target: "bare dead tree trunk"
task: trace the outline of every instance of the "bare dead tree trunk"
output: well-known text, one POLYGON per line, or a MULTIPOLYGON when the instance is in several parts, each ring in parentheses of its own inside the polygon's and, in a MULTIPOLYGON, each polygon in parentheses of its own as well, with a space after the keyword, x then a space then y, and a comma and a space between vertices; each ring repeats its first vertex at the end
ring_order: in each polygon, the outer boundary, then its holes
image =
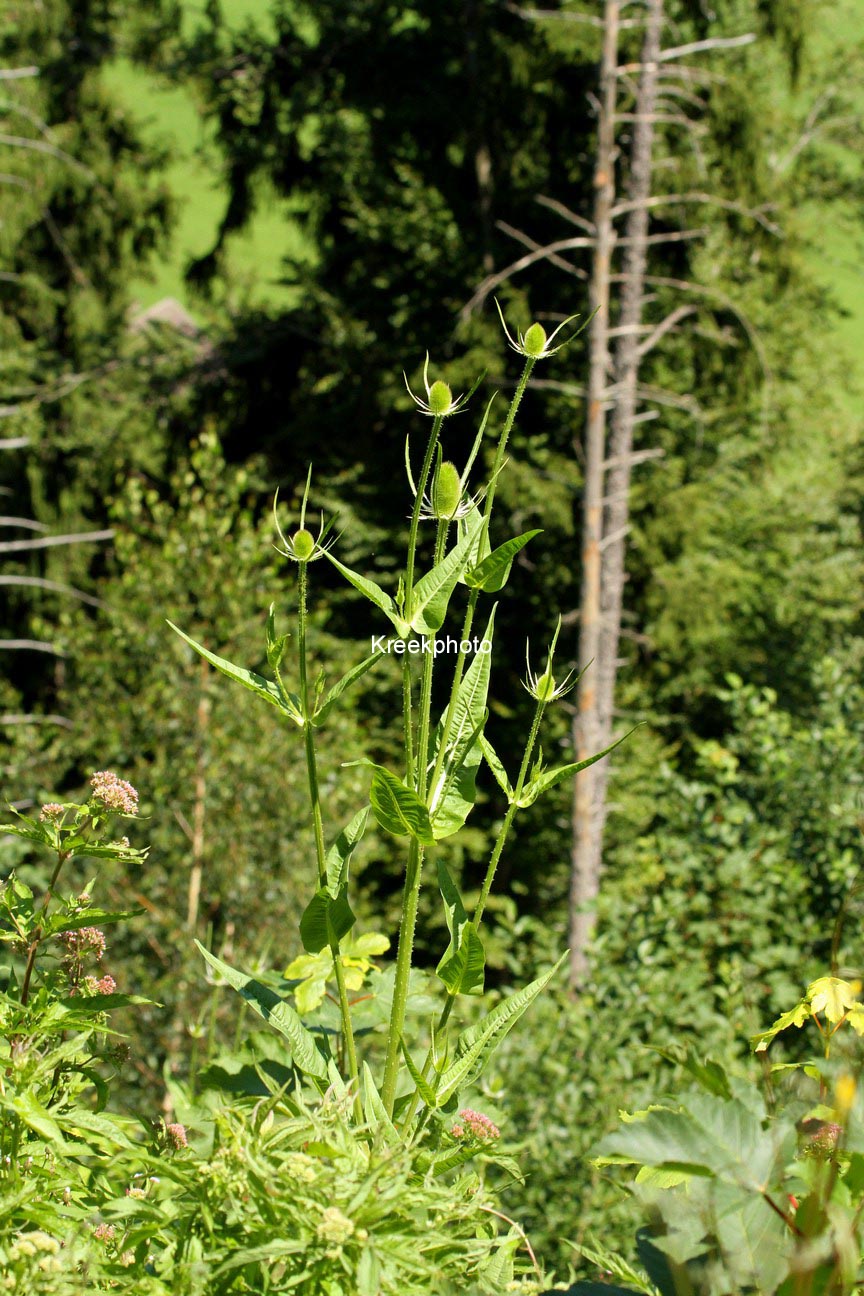
MULTIPOLYGON (((601 550, 603 527, 603 494, 609 367, 609 317, 611 262, 615 239, 612 212, 615 194, 615 114, 617 95, 620 0, 606 0, 599 102, 597 161, 594 180, 594 251, 590 285, 591 321, 587 422, 585 434, 585 481, 582 538, 582 592, 580 608, 579 668, 583 671, 578 688, 576 716, 573 725, 573 743, 580 761, 598 749, 599 725, 596 663, 600 648, 601 586, 601 550)), ((600 876, 596 873, 594 843, 601 810, 597 794, 596 765, 577 775, 574 788, 573 813, 573 840, 569 904, 570 918, 570 982, 576 986, 585 972, 585 952, 593 921, 587 906, 596 895, 600 876)))
MULTIPOLYGON (((601 625, 597 675, 600 749, 612 742, 613 715, 624 592, 626 580, 625 557, 629 521, 633 442, 637 403, 648 245, 649 199, 651 194, 659 61, 664 14, 664 0, 648 0, 630 157, 628 203, 632 205, 626 221, 621 305, 614 360, 614 403, 610 418, 609 461, 607 480, 601 580, 601 625)), ((599 764, 597 779, 602 810, 595 837, 595 873, 599 878, 609 765, 608 760, 599 764)))

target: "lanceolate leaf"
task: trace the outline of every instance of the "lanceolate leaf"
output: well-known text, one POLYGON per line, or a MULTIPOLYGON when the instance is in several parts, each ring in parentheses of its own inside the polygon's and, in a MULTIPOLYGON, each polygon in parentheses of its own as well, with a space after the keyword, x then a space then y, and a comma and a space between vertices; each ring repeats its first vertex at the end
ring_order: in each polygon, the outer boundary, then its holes
POLYGON ((523 989, 515 993, 497 1007, 487 1016, 461 1034, 457 1042, 455 1059, 443 1074, 437 1092, 438 1106, 443 1106, 450 1097, 475 1080, 481 1073, 491 1055, 528 1007, 550 981, 564 962, 566 954, 558 960, 554 967, 523 989))
POLYGON ((380 826, 397 836, 412 836, 427 846, 435 843, 427 807, 416 794, 385 768, 375 764, 370 795, 370 800, 374 814, 380 826))
POLYGON ((481 589, 485 592, 496 592, 502 589, 509 577, 514 556, 537 535, 542 533, 541 529, 533 529, 505 542, 494 550, 481 562, 466 573, 465 582, 469 587, 481 589))
POLYGON ((304 947, 310 953, 316 953, 328 946, 338 943, 354 926, 356 918, 348 900, 347 885, 343 885, 334 898, 326 888, 318 889, 300 919, 300 932, 304 947))
POLYGON ((514 792, 502 763, 491 745, 483 734, 479 739, 482 751, 488 765, 500 787, 507 797, 509 802, 513 800, 514 792))
POLYGON ((384 613, 395 627, 399 635, 403 636, 408 633, 408 627, 406 623, 399 615, 394 599, 372 580, 363 576, 344 565, 330 553, 326 552, 328 559, 352 585, 384 613))
POLYGON ((444 622, 449 601, 458 579, 467 566, 471 548, 475 539, 475 530, 479 522, 475 522, 473 530, 469 525, 464 536, 438 565, 419 580, 414 587, 411 603, 411 631, 427 636, 435 634, 444 622))
POLYGON ((452 994, 482 993, 484 984, 485 954, 482 942, 473 923, 469 919, 456 886, 444 862, 439 860, 438 865, 439 886, 444 903, 447 926, 450 934, 450 943, 437 968, 437 975, 452 994))
POLYGON ((289 694, 284 698, 277 685, 254 672, 237 666, 205 648, 187 635, 169 620, 168 625, 189 645, 220 672, 239 683, 290 717, 298 724, 303 724, 300 700, 295 694, 289 694))
POLYGON ((231 967, 205 949, 197 940, 196 945, 206 962, 237 991, 250 1007, 289 1042, 295 1064, 304 1073, 326 1085, 328 1077, 327 1063, 312 1033, 308 1030, 295 1010, 272 990, 253 978, 231 967))
POLYGON ((347 826, 339 835, 327 853, 325 861, 328 891, 335 898, 339 891, 347 882, 350 856, 364 834, 368 820, 369 808, 365 807, 355 815, 347 826))
POLYGON ((401 1039, 401 1045, 402 1051, 409 1073, 422 1100, 429 1108, 434 1110, 436 1106, 436 1095, 430 1084, 422 1075, 412 1057, 404 1039, 401 1039))
MULTIPOLYGON (((477 651, 462 679, 455 699, 453 714, 447 738, 447 749, 437 787, 432 792, 430 803, 433 814, 449 773, 462 760, 477 737, 477 729, 484 722, 491 669, 491 653, 496 605, 491 612, 481 643, 490 645, 488 651, 477 651)), ((433 746, 433 761, 437 763, 448 716, 446 710, 437 726, 433 746)))
POLYGON ((316 725, 321 725, 343 692, 365 673, 384 655, 382 651, 378 650, 347 672, 329 691, 314 715, 313 720, 316 725))
POLYGON ((520 807, 527 807, 533 804, 539 795, 553 787, 566 778, 571 777, 605 757, 628 738, 633 731, 633 729, 605 749, 580 762, 576 762, 552 770, 540 771, 523 790, 518 803, 520 807))

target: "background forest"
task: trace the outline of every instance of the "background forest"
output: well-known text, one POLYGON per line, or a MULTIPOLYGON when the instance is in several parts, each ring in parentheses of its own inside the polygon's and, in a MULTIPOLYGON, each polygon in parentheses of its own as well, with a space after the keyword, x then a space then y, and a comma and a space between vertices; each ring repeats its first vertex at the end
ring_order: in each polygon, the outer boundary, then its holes
MULTIPOLYGON (((149 858, 102 878, 107 908, 133 901, 145 912, 113 934, 112 971, 121 989, 159 1001, 123 1019, 133 1044, 120 1078, 125 1101, 153 1100, 207 1058, 211 1083, 228 1083, 242 1061, 272 1048, 204 978, 193 938, 245 968, 282 968, 299 954, 300 875, 310 844, 304 785, 278 717, 238 708, 232 691, 166 627, 167 618, 229 658, 262 669, 262 623, 293 577, 273 546, 272 496, 296 512, 311 461, 314 506, 338 515, 342 562, 394 573, 406 530, 402 472, 411 401, 427 350, 458 393, 484 373, 479 399, 514 386, 494 298, 518 327, 588 315, 597 304, 589 238, 596 211, 604 4, 554 2, 538 9, 492 0, 3 0, 0 10, 0 491, 0 794, 20 810, 77 796, 93 769, 114 769, 139 789, 149 858)), ((667 0, 662 45, 693 52, 670 62, 655 103, 634 433, 613 736, 640 725, 611 758, 599 894, 582 974, 553 985, 497 1055, 483 1092, 527 1173, 506 1198, 550 1268, 576 1262, 571 1243, 597 1237, 626 1249, 636 1218, 631 1200, 585 1155, 626 1109, 642 1107, 673 1086, 676 1046, 691 1044, 730 1064, 829 964, 834 921, 862 865, 863 626, 864 198, 861 152, 864 5, 850 0, 667 0)), ((561 612, 560 657, 578 663, 592 334, 587 330, 547 363, 525 394, 497 494, 511 532, 544 528, 516 562, 502 607, 489 729, 499 754, 517 747, 533 705, 521 688, 526 642, 545 644, 561 612)), ((569 943, 574 789, 565 781, 519 819, 488 914, 490 997, 552 964, 569 943)), ((368 674, 321 739, 327 799, 343 819, 365 785, 358 768, 339 768, 372 740, 382 760, 400 744, 386 708, 399 674, 387 661, 368 674)), ((369 651, 369 609, 320 564, 310 611, 318 652, 336 673, 369 651)), ((632 191, 643 17, 634 3, 622 5, 613 160, 620 203, 632 191)), ((386 841, 368 839, 357 850, 360 909, 393 939, 402 882, 386 841)), ((467 828, 446 843, 447 865, 472 897, 506 801, 487 779, 467 828)), ((435 967, 444 923, 433 890, 422 896, 417 951, 435 967)), ((551 717, 546 754, 573 761, 574 695, 551 717)), ((626 337, 626 260, 610 267, 608 338, 626 337)), ((2 839, 0 867, 40 873, 27 841, 2 839)), ((863 970, 854 920, 840 959, 850 976, 863 970)), ((477 429, 453 419, 453 456, 463 462, 477 429)), ((616 257, 635 234, 621 223, 616 257)))

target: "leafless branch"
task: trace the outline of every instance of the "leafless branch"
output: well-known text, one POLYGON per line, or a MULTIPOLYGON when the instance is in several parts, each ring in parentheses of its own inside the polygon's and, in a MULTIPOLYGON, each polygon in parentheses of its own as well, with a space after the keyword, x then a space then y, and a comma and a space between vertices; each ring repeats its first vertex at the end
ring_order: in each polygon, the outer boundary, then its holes
POLYGON ((69 729, 73 728, 72 722, 65 717, 53 714, 35 715, 0 714, 0 725, 10 726, 14 725, 45 724, 50 724, 69 729))
POLYGON ((593 222, 575 213, 558 200, 544 195, 536 195, 535 201, 560 215, 593 236, 596 232, 593 222))
POLYGON ((95 607, 107 607, 103 601, 78 589, 73 586, 39 577, 1 574, 0 579, 0 586, 7 586, 37 588, 59 593, 67 594, 95 607))
POLYGON ((666 318, 657 325, 649 335, 639 346, 638 351, 640 359, 646 354, 669 332, 684 319, 698 312, 698 307, 682 305, 673 310, 666 318))
POLYGON ((0 542, 0 553, 21 552, 83 542, 95 542, 112 538, 115 534, 113 529, 106 529, 97 531, 46 537, 36 540, 0 542))
MULTIPOLYGON (((624 462, 634 465, 665 456, 665 450, 659 447, 637 451, 633 451, 625 456, 614 456, 605 460, 603 466, 605 470, 624 462)), ((652 419, 657 417, 656 411, 649 411, 652 419)))
POLYGON ((32 66, 27 67, 0 69, 0 80, 12 80, 39 76, 39 71, 38 67, 32 66))
MULTIPOLYGON (((539 250, 542 246, 524 232, 519 230, 503 221, 496 221, 496 227, 533 251, 539 250)), ((566 273, 583 280, 587 277, 586 272, 556 254, 552 254, 548 256, 549 262, 566 273)))
POLYGON ((593 240, 586 238, 570 238, 551 243, 527 254, 495 274, 487 276, 460 312, 460 320, 466 320, 478 306, 482 304, 491 292, 509 278, 539 261, 545 259, 558 252, 592 246, 593 240))
POLYGON ((765 208, 752 208, 740 203, 707 193, 695 191, 677 194, 655 195, 637 204, 627 201, 617 204, 613 212, 615 218, 625 214, 639 206, 651 209, 668 205, 680 205, 693 203, 711 205, 751 218, 772 234, 783 235, 780 227, 768 219, 765 208))
POLYGON ((43 652, 62 657, 66 655, 63 651, 58 649, 53 645, 44 641, 28 639, 0 639, 0 649, 17 650, 30 650, 43 652))
MULTIPOLYGON (((0 450, 9 450, 23 448, 30 444, 30 438, 26 436, 20 436, 0 440, 0 450)), ((20 412, 18 406, 11 407, 11 412, 20 412)), ((0 406, 0 414, 5 413, 4 409, 0 406)))
MULTIPOLYGON (((507 3, 503 6, 510 12, 527 21, 541 21, 549 19, 588 25, 603 30, 603 19, 597 16, 582 14, 571 11, 547 10, 532 8, 527 9, 512 3, 507 3)), ((623 29, 636 28, 642 25, 641 19, 620 19, 618 26, 623 29)))
POLYGON ((745 33, 735 37, 715 37, 689 43, 661 51, 658 57, 659 63, 666 63, 692 54, 721 49, 739 48, 752 44, 757 38, 756 33, 745 33))
POLYGON ((0 516, 0 526, 16 527, 43 532, 47 531, 47 527, 43 524, 29 518, 11 517, 4 517, 0 516))
POLYGON ((758 330, 749 318, 736 304, 733 299, 716 289, 690 281, 660 276, 647 275, 646 282, 660 286, 677 288, 683 291, 693 292, 716 300, 737 319, 748 338, 758 359, 765 379, 771 382, 773 375, 758 330))
POLYGON ((638 394, 641 399, 687 412, 700 423, 705 423, 707 414, 694 398, 670 391, 664 388, 640 384, 638 388, 638 394))

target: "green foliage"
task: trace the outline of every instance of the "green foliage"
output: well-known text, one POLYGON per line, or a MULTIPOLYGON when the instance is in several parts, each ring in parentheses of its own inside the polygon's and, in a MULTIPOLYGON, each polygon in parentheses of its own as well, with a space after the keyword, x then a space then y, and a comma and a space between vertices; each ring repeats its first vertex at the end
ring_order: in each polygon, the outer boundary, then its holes
MULTIPOLYGON (((671 1105, 659 1105, 626 1117, 624 1125, 596 1145, 596 1164, 640 1166, 632 1191, 653 1222, 636 1236, 640 1257, 663 1296, 679 1296, 682 1291, 718 1296, 730 1290, 751 1288, 767 1294, 858 1290, 862 1273, 861 1212, 864 1188, 860 1099, 852 1072, 860 1074, 860 1047, 852 1046, 838 1067, 810 1060, 800 1065, 780 1064, 760 1076, 731 1076, 715 1063, 704 1065, 689 1056, 684 1068, 700 1082, 671 1105)), ((857 1029, 854 990, 835 978, 822 978, 809 989, 805 1001, 830 1053, 825 1030, 815 1014, 820 1010, 836 1028, 845 1018, 857 1029)), ((798 1022, 794 1009, 775 1024, 777 1031, 798 1022)))

